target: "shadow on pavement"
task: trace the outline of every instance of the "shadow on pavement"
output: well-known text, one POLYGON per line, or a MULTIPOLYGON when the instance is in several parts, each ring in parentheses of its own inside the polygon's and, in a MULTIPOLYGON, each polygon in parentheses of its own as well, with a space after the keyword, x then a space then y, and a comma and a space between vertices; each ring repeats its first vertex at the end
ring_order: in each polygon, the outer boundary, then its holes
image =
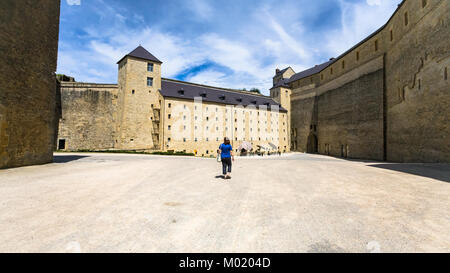
POLYGON ((423 164, 393 163, 391 164, 387 163, 384 164, 379 164, 369 165, 367 166, 386 169, 401 172, 407 173, 420 176, 431 178, 445 182, 450 183, 450 164, 423 164))
POLYGON ((89 156, 83 156, 65 155, 54 155, 53 159, 53 163, 67 163, 73 161, 79 160, 83 158, 87 158, 89 156))

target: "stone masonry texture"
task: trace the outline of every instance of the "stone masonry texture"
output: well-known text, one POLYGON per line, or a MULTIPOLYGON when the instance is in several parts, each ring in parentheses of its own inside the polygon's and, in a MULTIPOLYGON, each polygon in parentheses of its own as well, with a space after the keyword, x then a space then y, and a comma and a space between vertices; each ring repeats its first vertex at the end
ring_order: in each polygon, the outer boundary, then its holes
POLYGON ((47 163, 53 161, 53 155, 55 128, 55 106, 56 82, 55 75, 57 59, 59 24, 60 0, 1 0, 0 5, 0 54, 2 61, 0 68, 0 168, 14 167, 27 165, 47 163))

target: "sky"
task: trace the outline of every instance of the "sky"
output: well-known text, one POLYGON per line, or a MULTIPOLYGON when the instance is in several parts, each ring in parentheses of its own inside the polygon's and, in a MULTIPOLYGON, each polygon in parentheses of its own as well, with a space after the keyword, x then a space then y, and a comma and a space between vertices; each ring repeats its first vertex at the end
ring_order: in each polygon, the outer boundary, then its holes
POLYGON ((272 79, 276 68, 292 67, 296 73, 338 56, 369 35, 387 22, 401 0, 197 0, 61 0, 60 35, 57 73, 69 75, 82 82, 107 83, 117 83, 117 61, 140 45, 145 48, 163 62, 162 67, 162 77, 228 88, 245 89, 257 88, 267 95, 272 85, 272 79))

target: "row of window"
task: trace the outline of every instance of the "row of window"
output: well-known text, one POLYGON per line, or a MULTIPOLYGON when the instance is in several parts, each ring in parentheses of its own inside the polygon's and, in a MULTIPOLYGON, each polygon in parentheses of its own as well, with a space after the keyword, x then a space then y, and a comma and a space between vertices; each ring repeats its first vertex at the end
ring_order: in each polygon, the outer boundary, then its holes
MULTIPOLYGON (((171 137, 167 138, 167 142, 170 143, 171 141, 171 137)), ((276 138, 276 139, 272 137, 271 139, 272 141, 279 140, 279 138, 276 138)), ((221 141, 217 136, 216 141, 216 142, 220 142, 221 141)), ((183 138, 183 142, 187 142, 187 138, 183 138)), ((250 138, 250 141, 256 141, 256 139, 250 138)), ((198 138, 194 138, 194 141, 197 142, 198 142, 198 138)), ((209 138, 206 138, 206 142, 209 142, 209 138)), ((269 141, 269 138, 266 137, 265 140, 268 141, 269 141)), ((262 141, 260 136, 258 139, 260 141, 262 141)), ((236 136, 235 141, 238 141, 238 139, 236 136)), ((246 139, 244 138, 241 140, 246 141, 246 139)), ((286 138, 284 138, 284 141, 286 141, 286 138)))

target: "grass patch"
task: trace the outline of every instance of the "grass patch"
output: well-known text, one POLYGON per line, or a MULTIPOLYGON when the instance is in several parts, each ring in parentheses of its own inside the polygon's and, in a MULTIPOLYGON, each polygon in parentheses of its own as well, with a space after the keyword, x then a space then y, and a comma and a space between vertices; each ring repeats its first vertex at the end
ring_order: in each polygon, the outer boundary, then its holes
POLYGON ((58 150, 55 152, 64 153, 70 153, 74 152, 77 153, 108 153, 129 154, 136 154, 157 155, 161 155, 180 156, 194 156, 196 155, 192 153, 188 153, 181 151, 176 151, 178 152, 173 151, 163 152, 160 151, 152 152, 137 151, 131 150, 91 150, 81 149, 83 150, 69 151, 62 150, 58 150))

